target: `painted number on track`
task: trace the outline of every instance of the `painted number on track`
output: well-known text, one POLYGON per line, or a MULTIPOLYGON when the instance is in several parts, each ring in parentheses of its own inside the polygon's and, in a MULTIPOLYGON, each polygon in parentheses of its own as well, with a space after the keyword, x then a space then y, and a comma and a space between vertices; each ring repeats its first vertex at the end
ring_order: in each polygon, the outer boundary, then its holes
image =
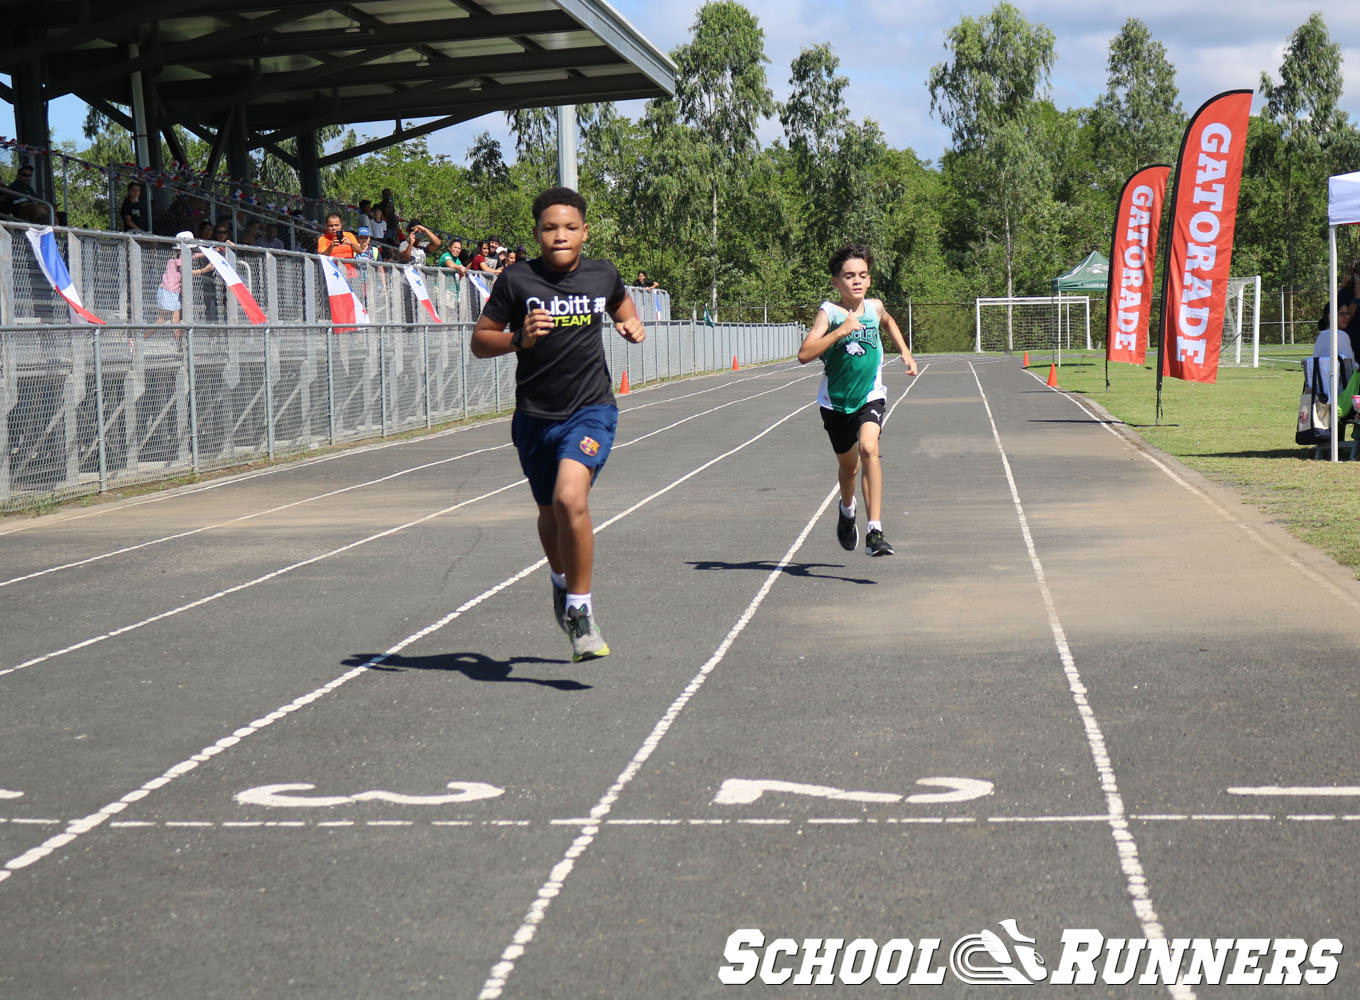
POLYGON ((312 791, 316 785, 304 783, 276 784, 254 787, 235 794, 235 799, 239 804, 273 807, 301 808, 330 807, 370 801, 378 801, 396 804, 428 806, 470 802, 498 797, 504 793, 504 789, 481 782, 454 781, 447 784, 452 794, 426 795, 413 795, 377 790, 366 791, 347 796, 334 796, 293 794, 312 791))
POLYGON ((984 780, 948 777, 919 778, 916 784, 945 789, 944 791, 924 792, 906 796, 895 793, 848 790, 825 786, 778 780, 733 778, 724 781, 713 801, 714 804, 737 805, 754 803, 767 793, 793 794, 839 801, 891 804, 901 802, 916 804, 961 802, 986 796, 993 791, 993 783, 984 780))

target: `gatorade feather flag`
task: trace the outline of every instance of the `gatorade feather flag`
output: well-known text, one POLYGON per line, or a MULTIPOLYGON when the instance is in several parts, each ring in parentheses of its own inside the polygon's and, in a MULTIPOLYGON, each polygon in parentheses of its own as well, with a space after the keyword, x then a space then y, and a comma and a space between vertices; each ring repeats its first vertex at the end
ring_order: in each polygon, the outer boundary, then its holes
POLYGON ((357 323, 368 324, 370 320, 365 308, 346 281, 336 260, 322 255, 319 259, 327 287, 332 323, 335 332, 350 332, 354 327, 340 325, 357 323))
POLYGON ((25 230, 25 234, 31 245, 40 268, 53 289, 70 307, 73 322, 80 321, 102 325, 106 322, 84 308, 64 261, 58 251, 52 226, 25 230))
POLYGON ((1172 229, 1163 281, 1163 316, 1158 385, 1164 375, 1189 381, 1211 383, 1216 381, 1252 90, 1228 91, 1207 101, 1192 119, 1186 131, 1177 168, 1171 223, 1172 229))
POLYGON ((255 324, 267 323, 266 315, 253 297, 232 265, 215 249, 201 245, 198 250, 204 254, 235 297, 249 320, 255 324))
POLYGON ((1107 360, 1141 365, 1145 363, 1159 229, 1170 165, 1155 165, 1138 170, 1126 183, 1120 197, 1114 225, 1107 297, 1107 360))
POLYGON ((470 281, 480 294, 484 305, 489 298, 490 291, 481 276, 470 272, 466 275, 470 281))
POLYGON ((432 302, 422 276, 414 265, 409 265, 403 268, 407 282, 418 300, 435 322, 441 322, 432 302))

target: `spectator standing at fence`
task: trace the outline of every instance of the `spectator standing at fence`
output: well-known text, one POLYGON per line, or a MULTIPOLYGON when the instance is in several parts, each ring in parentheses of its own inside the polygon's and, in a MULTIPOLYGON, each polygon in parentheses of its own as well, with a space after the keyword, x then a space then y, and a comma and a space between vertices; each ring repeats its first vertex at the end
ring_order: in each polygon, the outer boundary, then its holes
MULTIPOLYGON (((177 244, 167 262, 157 292, 157 302, 160 313, 155 323, 159 325, 169 322, 179 323, 182 315, 182 292, 183 282, 181 249, 177 244)), ((191 258, 191 274, 200 280, 214 269, 204 254, 194 254, 191 258)), ((183 243, 193 239, 193 233, 186 230, 176 234, 175 239, 183 243)), ((181 336, 181 331, 174 330, 175 337, 181 336)), ((144 336, 152 335, 149 330, 144 336)))
POLYGON ((403 263, 409 263, 425 267, 430 254, 435 253, 442 244, 442 239, 431 230, 418 222, 413 222, 405 240, 398 247, 399 260, 403 263))
POLYGON ((343 230, 341 216, 333 211, 326 216, 326 228, 317 239, 317 253, 344 260, 343 267, 347 278, 352 280, 356 274, 356 268, 351 262, 359 248, 357 237, 352 233, 343 230))
POLYGON ((607 260, 591 260, 580 255, 588 234, 585 201, 575 190, 558 187, 541 192, 532 205, 536 236, 541 252, 539 259, 510 270, 494 286, 470 341, 474 355, 481 358, 516 353, 516 404, 511 433, 538 509, 538 534, 550 568, 554 616, 571 640, 573 662, 607 656, 610 650, 600 633, 591 595, 594 539, 588 501, 589 492, 611 449, 618 417, 601 334, 605 313, 611 316, 619 333, 632 344, 644 341, 646 333, 615 266, 607 260))
MULTIPOLYGON (((373 207, 381 212, 388 230, 383 235, 390 236, 397 223, 398 217, 392 190, 384 187, 378 202, 373 207)), ((375 239, 379 238, 375 232, 375 239)))
POLYGON ((452 271, 461 277, 466 273, 467 269, 461 259, 463 247, 461 240, 456 237, 450 237, 434 262, 436 267, 445 268, 452 271))
POLYGON ((648 290, 658 289, 661 285, 655 280, 649 279, 645 271, 639 270, 637 275, 636 286, 643 289, 648 290))
POLYGON ((145 215, 145 205, 143 201, 143 189, 140 182, 132 181, 127 184, 126 196, 119 209, 119 219, 123 232, 148 233, 145 215))
POLYGON ((839 304, 824 300, 797 356, 801 365, 821 358, 825 367, 818 394, 822 420, 837 460, 840 495, 836 538, 847 552, 858 547, 855 493, 856 477, 861 478, 866 510, 866 553, 874 557, 894 554, 884 535, 881 520, 882 477, 879 440, 887 394, 882 378, 883 354, 879 329, 886 328, 902 355, 909 374, 915 375, 918 368, 893 318, 879 300, 866 298, 873 258, 866 248, 854 244, 844 247, 828 262, 833 285, 839 293, 839 304))
POLYGON ((495 276, 501 274, 497 258, 490 255, 490 244, 489 240, 483 240, 479 245, 478 252, 472 259, 468 266, 468 270, 477 273, 483 273, 495 276))
POLYGON ((284 243, 280 238, 278 225, 271 222, 266 225, 264 235, 258 245, 264 249, 281 250, 285 249, 284 243))

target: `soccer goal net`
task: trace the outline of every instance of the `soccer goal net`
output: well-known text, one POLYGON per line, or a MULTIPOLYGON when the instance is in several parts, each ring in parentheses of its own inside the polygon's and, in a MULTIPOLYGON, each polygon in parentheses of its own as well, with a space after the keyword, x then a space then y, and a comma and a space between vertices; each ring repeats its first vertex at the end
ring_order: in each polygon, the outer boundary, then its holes
POLYGON ((1091 313, 1089 296, 1040 296, 1035 297, 977 298, 975 309, 975 351, 997 351, 1011 353, 1025 351, 1091 349, 1091 313))
POLYGON ((1219 362, 1220 366, 1247 367, 1259 367, 1260 305, 1260 275, 1245 277, 1231 277, 1229 280, 1219 362))

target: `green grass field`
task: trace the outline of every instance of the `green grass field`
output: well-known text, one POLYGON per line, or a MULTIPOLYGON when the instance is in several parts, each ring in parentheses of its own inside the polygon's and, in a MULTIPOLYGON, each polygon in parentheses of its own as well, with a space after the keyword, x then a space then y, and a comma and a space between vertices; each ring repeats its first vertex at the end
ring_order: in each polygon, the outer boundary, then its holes
MULTIPOLYGON (((1219 368, 1217 384, 1208 385, 1165 379, 1162 393, 1163 413, 1157 421, 1155 357, 1147 367, 1111 363, 1107 390, 1104 355, 1065 355, 1057 373, 1060 388, 1090 399, 1127 424, 1151 444, 1257 506, 1298 537, 1360 574, 1360 462, 1312 461, 1312 450, 1294 444, 1295 423, 1302 382, 1300 359, 1311 354, 1311 346, 1287 347, 1263 348, 1261 368, 1219 368)), ((1030 368, 1046 375, 1051 358, 1031 355, 1030 368)))

